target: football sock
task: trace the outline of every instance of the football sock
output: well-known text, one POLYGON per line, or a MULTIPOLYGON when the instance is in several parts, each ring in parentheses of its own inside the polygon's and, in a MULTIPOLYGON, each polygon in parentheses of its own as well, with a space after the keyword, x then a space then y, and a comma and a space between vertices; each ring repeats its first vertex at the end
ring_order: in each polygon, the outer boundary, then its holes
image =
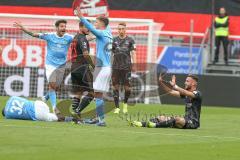
POLYGON ((75 111, 76 111, 77 107, 78 108, 80 101, 80 99, 76 97, 73 97, 71 98, 72 102, 72 110, 75 111))
POLYGON ((117 108, 119 108, 119 90, 113 90, 113 96, 116 109, 117 108))
POLYGON ((175 120, 176 119, 172 118, 169 120, 165 121, 156 123, 156 128, 162 128, 173 127, 175 124, 175 120))
POLYGON ((125 90, 124 103, 127 103, 131 93, 131 90, 125 90))
POLYGON ((56 107, 56 92, 52 90, 50 91, 49 92, 49 96, 50 102, 54 110, 56 107))
POLYGON ((49 92, 47 92, 44 96, 45 100, 47 101, 49 98, 49 92))
POLYGON ((83 110, 90 104, 93 99, 93 97, 89 96, 85 96, 81 101, 80 105, 79 106, 79 113, 83 110))
POLYGON ((101 98, 96 98, 96 110, 97 116, 98 116, 100 121, 103 121, 104 119, 104 100, 101 98))

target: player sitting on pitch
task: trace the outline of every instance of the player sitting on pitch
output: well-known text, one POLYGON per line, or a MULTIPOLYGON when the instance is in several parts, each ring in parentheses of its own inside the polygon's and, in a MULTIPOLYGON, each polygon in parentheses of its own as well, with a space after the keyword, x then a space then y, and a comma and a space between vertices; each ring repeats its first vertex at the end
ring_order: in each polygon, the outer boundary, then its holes
POLYGON ((131 125, 139 127, 161 128, 172 127, 177 128, 192 129, 196 129, 200 127, 200 116, 202 99, 201 94, 197 89, 198 78, 196 76, 192 75, 188 75, 185 81, 185 89, 182 88, 176 85, 176 78, 174 74, 171 81, 169 82, 164 81, 160 75, 159 79, 161 87, 171 95, 177 97, 182 98, 184 99, 186 104, 185 111, 185 116, 183 117, 175 116, 171 117, 163 116, 159 116, 151 119, 147 122, 143 122, 135 121, 131 122, 131 125))
POLYGON ((46 103, 45 103, 42 101, 36 100, 38 101, 31 101, 24 98, 13 96, 14 97, 10 97, 2 111, 2 115, 7 119, 17 119, 24 120, 43 121, 49 121, 47 122, 56 121, 79 121, 75 118, 71 117, 65 117, 61 115, 59 111, 58 110, 58 114, 56 114, 50 113, 49 108, 46 103))
POLYGON ((71 71, 71 76, 72 86, 71 90, 72 104, 72 109, 76 114, 80 114, 84 108, 86 108, 94 98, 93 81, 93 76, 90 69, 90 65, 94 70, 94 66, 95 67, 91 58, 89 55, 90 47, 89 48, 89 43, 86 37, 89 33, 89 31, 84 25, 81 21, 79 24, 79 32, 74 38, 72 45, 72 57, 71 62, 72 60, 71 71), (81 103, 80 102, 83 92, 88 92, 88 94, 82 98, 81 103))
POLYGON ((136 48, 134 40, 126 34, 126 23, 119 23, 118 26, 118 36, 113 38, 112 49, 113 60, 112 69, 112 74, 113 94, 114 100, 116 109, 115 109, 114 113, 119 114, 120 110, 119 105, 119 90, 121 83, 124 87, 125 92, 124 96, 123 109, 123 113, 127 113, 128 112, 127 107, 128 107, 127 103, 130 95, 131 93, 130 76, 131 76, 132 63, 136 62, 136 57, 135 52, 136 48))

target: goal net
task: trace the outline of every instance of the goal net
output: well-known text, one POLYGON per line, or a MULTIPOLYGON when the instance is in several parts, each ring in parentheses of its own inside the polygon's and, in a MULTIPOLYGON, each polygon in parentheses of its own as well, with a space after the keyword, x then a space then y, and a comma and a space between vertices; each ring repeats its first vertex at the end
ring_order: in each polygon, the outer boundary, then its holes
MULTIPOLYGON (((47 84, 45 76, 45 70, 44 66, 45 60, 45 55, 47 50, 45 41, 32 37, 13 27, 13 22, 19 22, 27 28, 35 32, 54 32, 55 30, 54 24, 57 19, 65 19, 68 21, 67 28, 67 33, 74 35, 78 32, 78 25, 79 21, 77 17, 65 16, 26 15, 22 14, 0 14, 0 43, 2 50, 0 61, 0 85, 3 86, 0 92, 0 96, 9 96, 42 97, 47 90, 47 84)), ((154 23, 153 20, 141 19, 110 18, 110 25, 113 35, 117 36, 117 24, 120 22, 127 22, 127 34, 135 40, 137 49, 136 54, 137 59, 136 66, 137 70, 132 75, 132 94, 130 99, 133 101, 143 103, 160 103, 157 88, 157 83, 155 66, 154 65, 158 56, 158 41, 159 35, 162 25, 154 23)), ((62 87, 58 94, 58 98, 64 99, 69 97, 68 91, 68 87, 62 87)), ((95 55, 95 41, 90 42, 91 50, 91 55, 95 55)), ((71 85, 68 74, 65 76, 64 86, 71 85)), ((68 58, 71 59, 71 52, 69 48, 68 58)), ((88 18, 94 23, 95 18, 88 18)), ((111 93, 109 93, 107 97, 111 98, 111 93)))

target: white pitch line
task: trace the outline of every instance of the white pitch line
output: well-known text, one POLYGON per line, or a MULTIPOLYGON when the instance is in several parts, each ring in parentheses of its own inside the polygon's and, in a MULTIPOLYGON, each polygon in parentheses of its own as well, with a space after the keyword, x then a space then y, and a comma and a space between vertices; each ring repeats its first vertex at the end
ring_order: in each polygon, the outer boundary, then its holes
MULTIPOLYGON (((179 134, 163 133, 154 133, 144 132, 140 132, 136 131, 138 132, 131 132, 134 133, 148 134, 155 135, 159 135, 170 136, 174 136, 189 137, 208 138, 223 139, 229 139, 240 140, 240 137, 230 137, 220 136, 204 135, 188 134, 179 134)), ((131 133, 129 131, 125 131, 123 132, 127 132, 131 133)))
MULTIPOLYGON (((127 130, 121 130, 120 132, 128 133, 132 134, 136 134, 157 135, 172 136, 189 137, 206 138, 223 139, 229 139, 236 140, 240 140, 240 137, 231 137, 221 136, 205 135, 188 134, 179 134, 163 133, 157 132, 153 133, 149 132, 131 131, 127 130)), ((57 129, 63 129, 61 128, 55 127, 39 126, 32 126, 16 125, 1 125, 0 128, 1 126, 6 127, 10 127, 27 128, 40 128, 57 129)), ((98 127, 96 127, 100 129, 97 130, 93 130, 95 131, 102 132, 109 132, 109 130, 98 130, 101 129, 98 127)), ((81 131, 89 131, 89 127, 88 129, 81 128, 81 131)), ((87 125, 90 126, 92 125, 87 125)), ((157 129, 160 130, 162 129, 157 129)), ((76 129, 75 127, 74 129, 76 129)))

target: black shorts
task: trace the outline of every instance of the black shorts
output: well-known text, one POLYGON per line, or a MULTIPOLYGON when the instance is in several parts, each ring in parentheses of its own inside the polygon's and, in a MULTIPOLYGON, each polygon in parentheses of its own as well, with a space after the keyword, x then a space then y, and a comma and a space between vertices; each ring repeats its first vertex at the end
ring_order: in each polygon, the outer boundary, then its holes
POLYGON ((78 92, 83 92, 87 91, 89 92, 93 92, 93 76, 88 66, 87 67, 83 67, 75 69, 71 71, 71 79, 72 83, 71 92, 75 93, 78 92))
POLYGON ((119 69, 113 69, 112 72, 112 82, 113 86, 116 85, 122 85, 127 86, 131 87, 130 86, 131 70, 129 69, 130 70, 125 69, 127 70, 119 69))
POLYGON ((192 120, 186 117, 184 117, 185 121, 185 125, 184 125, 183 129, 195 129, 199 128, 199 124, 194 120, 192 120))

